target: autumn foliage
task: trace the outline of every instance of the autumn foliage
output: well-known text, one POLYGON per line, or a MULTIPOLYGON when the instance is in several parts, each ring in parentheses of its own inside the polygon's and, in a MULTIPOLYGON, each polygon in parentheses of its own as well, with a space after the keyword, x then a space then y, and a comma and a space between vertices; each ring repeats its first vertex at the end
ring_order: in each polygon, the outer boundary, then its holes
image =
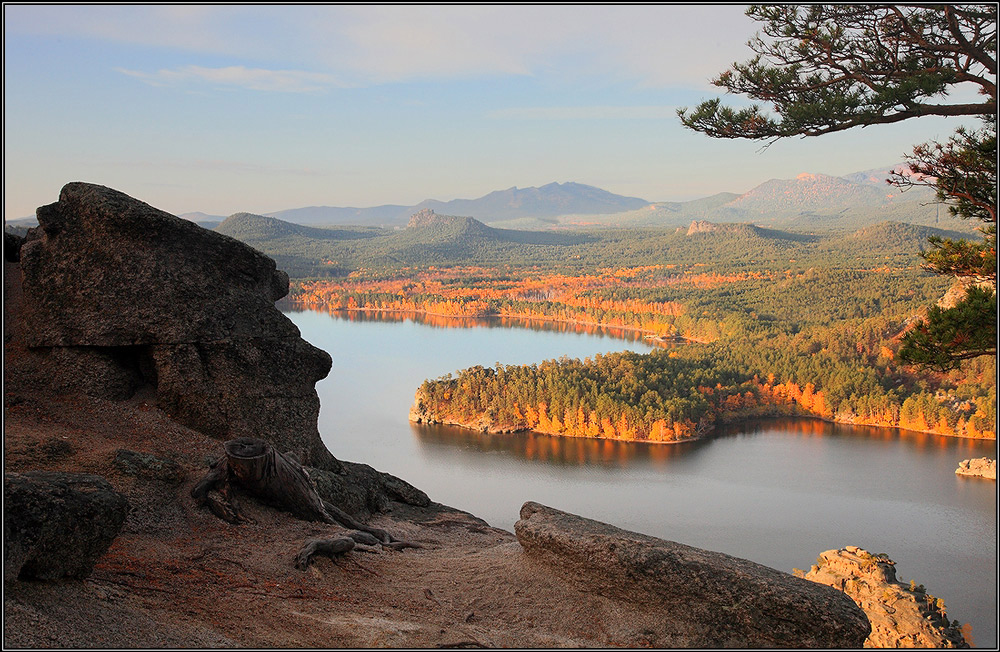
POLYGON ((995 438, 995 389, 993 361, 984 360, 952 373, 918 373, 900 364, 896 355, 908 316, 941 288, 916 276, 915 269, 878 266, 868 269, 705 272, 698 266, 655 265, 568 274, 537 268, 458 266, 387 271, 359 270, 342 279, 301 282, 291 291, 294 305, 349 314, 414 315, 455 326, 454 320, 544 321, 575 329, 603 328, 653 339, 670 348, 649 354, 612 354, 585 361, 561 360, 521 367, 474 368, 425 384, 420 391, 429 413, 438 419, 497 431, 528 430, 562 436, 656 442, 681 441, 710 431, 717 424, 764 416, 808 416, 846 423, 880 426, 967 437, 995 438))

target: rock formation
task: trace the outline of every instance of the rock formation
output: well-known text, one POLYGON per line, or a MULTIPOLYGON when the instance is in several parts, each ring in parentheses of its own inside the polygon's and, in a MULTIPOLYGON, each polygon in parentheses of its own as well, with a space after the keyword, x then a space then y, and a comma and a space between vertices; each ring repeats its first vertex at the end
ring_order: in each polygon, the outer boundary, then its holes
POLYGON ((4 475, 4 585, 16 579, 54 580, 66 577, 79 579, 89 575, 96 561, 108 548, 123 526, 128 510, 127 500, 113 489, 107 481, 97 475, 51 472, 28 472, 23 474, 9 473, 4 475))
POLYGON ((53 389, 78 390, 104 398, 125 399, 146 384, 155 388, 157 404, 179 422, 222 440, 248 435, 267 439, 280 449, 294 451, 309 465, 336 470, 340 465, 322 444, 317 428, 319 401, 314 385, 331 370, 331 356, 303 341, 296 326, 274 307, 274 302, 288 293, 288 278, 271 259, 243 243, 168 214, 114 190, 86 183, 70 183, 63 188, 58 202, 38 209, 39 228, 32 229, 20 250, 25 338, 39 369, 36 383, 53 389))
POLYGON ((757 228, 751 223, 734 223, 730 222, 722 223, 718 223, 702 220, 693 220, 689 226, 685 234, 689 236, 702 233, 732 233, 753 234, 757 232, 757 228))
POLYGON ((411 215, 407 225, 408 228, 424 226, 438 222, 438 217, 434 210, 427 208, 425 208, 411 215))
POLYGON ((824 551, 809 572, 796 571, 797 576, 841 590, 858 604, 868 616, 872 630, 864 647, 877 648, 969 648, 957 621, 949 623, 942 600, 927 593, 923 586, 911 582, 908 587, 897 581, 894 562, 885 555, 875 555, 855 546, 848 546, 842 549, 824 551))
POLYGON ((983 457, 961 461, 955 472, 959 475, 979 477, 996 480, 997 460, 983 457))
POLYGON ((859 647, 871 631, 865 615, 852 601, 839 592, 745 560, 635 533, 529 502, 521 508, 521 517, 514 530, 524 550, 561 576, 580 585, 580 589, 627 601, 631 606, 652 605, 677 615, 673 618, 661 617, 657 623, 656 640, 680 642, 685 646, 713 648, 718 647, 859 647))

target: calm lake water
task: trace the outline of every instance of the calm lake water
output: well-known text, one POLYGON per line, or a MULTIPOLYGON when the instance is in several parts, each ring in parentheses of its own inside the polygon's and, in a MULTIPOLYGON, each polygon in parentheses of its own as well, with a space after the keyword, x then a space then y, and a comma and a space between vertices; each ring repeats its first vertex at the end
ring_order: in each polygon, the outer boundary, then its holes
POLYGON ((789 573, 794 568, 808 569, 821 551, 851 545, 889 554, 902 581, 914 580, 945 601, 949 617, 970 623, 977 647, 997 646, 997 483, 954 475, 960 460, 997 454, 993 443, 875 428, 844 426, 800 418, 747 423, 708 440, 669 445, 593 441, 528 434, 491 436, 448 426, 419 426, 408 423, 408 411, 419 383, 472 365, 527 364, 560 357, 582 358, 619 350, 650 351, 652 346, 625 332, 575 332, 565 326, 521 328, 491 320, 448 321, 398 317, 388 320, 365 314, 335 315, 312 311, 287 312, 309 342, 329 352, 335 360, 330 376, 316 385, 322 402, 319 427, 327 447, 340 459, 363 462, 404 479, 428 493, 432 500, 471 512, 498 527, 512 531, 520 507, 527 499, 638 532, 746 558, 789 573))

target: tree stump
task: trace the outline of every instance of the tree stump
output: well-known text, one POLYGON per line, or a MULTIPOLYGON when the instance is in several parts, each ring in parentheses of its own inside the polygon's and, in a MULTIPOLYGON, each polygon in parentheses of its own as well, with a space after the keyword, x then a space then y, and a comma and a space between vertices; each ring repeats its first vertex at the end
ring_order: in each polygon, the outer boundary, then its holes
MULTIPOLYGON (((308 474, 292 453, 281 454, 265 441, 253 438, 241 438, 224 442, 225 455, 190 492, 197 503, 208 507, 216 516, 235 525, 249 520, 239 509, 232 488, 236 487, 267 504, 286 510, 300 518, 334 524, 368 533, 383 544, 400 543, 383 530, 370 527, 358 521, 336 506, 322 500, 308 474)), ((401 547, 418 547, 413 543, 401 547)))
POLYGON ((240 438, 225 442, 226 460, 230 479, 250 494, 266 503, 281 507, 304 519, 333 523, 334 519, 326 512, 322 500, 305 470, 292 456, 282 455, 262 439, 240 438))

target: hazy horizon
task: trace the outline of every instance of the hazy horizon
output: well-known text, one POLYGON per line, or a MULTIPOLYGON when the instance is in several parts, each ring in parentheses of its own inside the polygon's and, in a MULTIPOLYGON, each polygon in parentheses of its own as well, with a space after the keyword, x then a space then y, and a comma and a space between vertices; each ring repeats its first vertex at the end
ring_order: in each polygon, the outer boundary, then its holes
POLYGON ((743 193, 770 179, 792 178, 804 172, 837 176, 896 163, 918 143, 946 138, 963 120, 930 117, 809 139, 785 139, 764 150, 759 142, 715 140, 681 127, 675 109, 721 95, 708 79, 752 55, 745 43, 759 28, 738 6, 239 6, 4 6, 5 67, 5 219, 21 218, 54 201, 65 182, 84 181, 112 187, 171 213, 264 213, 309 206, 363 207, 476 198, 497 190, 571 181, 650 201, 685 201, 723 192, 743 193))

